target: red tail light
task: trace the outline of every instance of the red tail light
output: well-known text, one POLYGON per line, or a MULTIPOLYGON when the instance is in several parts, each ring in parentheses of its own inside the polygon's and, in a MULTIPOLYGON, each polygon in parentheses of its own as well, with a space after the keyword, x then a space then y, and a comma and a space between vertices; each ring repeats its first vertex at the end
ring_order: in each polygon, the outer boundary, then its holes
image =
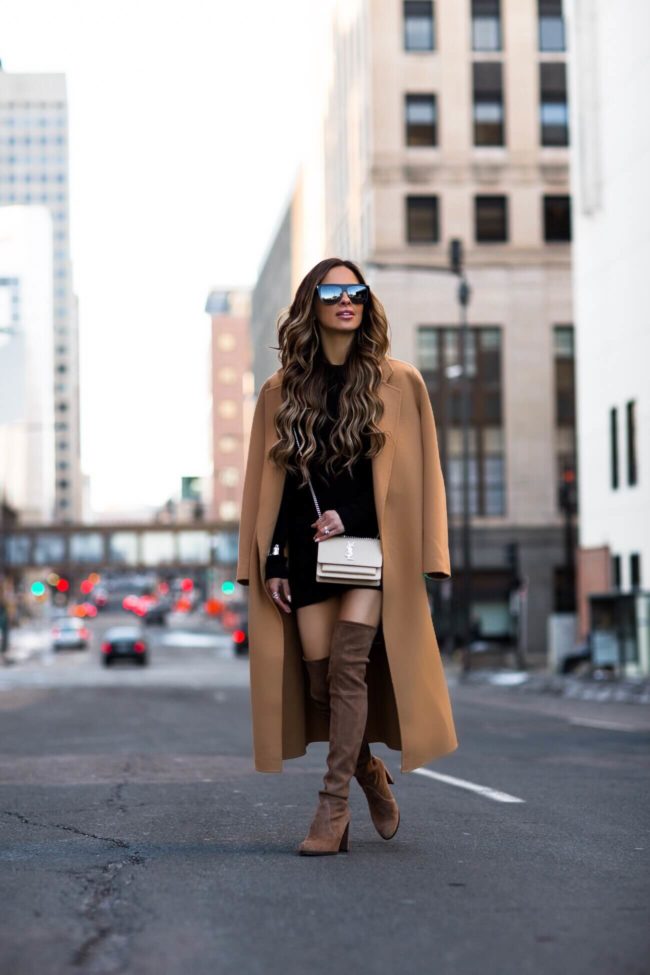
POLYGON ((137 653, 142 653, 146 651, 146 647, 144 642, 142 641, 136 641, 134 645, 134 648, 137 653))
POLYGON ((111 650, 111 644, 108 642, 102 642, 101 647, 101 651, 104 653, 109 653, 111 650))
POLYGON ((246 632, 240 629, 238 629, 233 631, 232 636, 234 642, 239 644, 244 642, 246 638, 246 632))
POLYGON ((82 639, 88 639, 89 635, 89 631, 85 628, 80 629, 80 635, 82 639))

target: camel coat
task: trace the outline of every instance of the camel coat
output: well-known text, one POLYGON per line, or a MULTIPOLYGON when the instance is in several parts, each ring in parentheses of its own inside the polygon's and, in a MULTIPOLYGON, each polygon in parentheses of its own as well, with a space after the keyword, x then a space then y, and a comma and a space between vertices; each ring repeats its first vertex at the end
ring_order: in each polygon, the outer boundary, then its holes
MULTIPOLYGON (((369 708, 367 734, 369 741, 381 741, 402 753, 401 772, 408 772, 455 749, 457 744, 447 688, 431 617, 423 573, 442 578, 450 575, 445 494, 431 404, 422 376, 412 365, 387 356, 382 366, 383 379, 379 391, 385 407, 379 426, 388 436, 384 447, 372 461, 374 497, 384 557, 383 576, 382 622, 370 654, 367 676, 369 708)), ((284 472, 268 460, 268 451, 277 438, 273 419, 281 403, 281 369, 262 386, 254 414, 244 487, 240 531, 237 582, 249 586, 249 641, 255 766, 258 771, 281 772, 283 760, 304 755, 308 742, 328 739, 327 726, 309 698, 295 614, 284 614, 267 594, 264 584, 265 565, 283 492, 284 472)))

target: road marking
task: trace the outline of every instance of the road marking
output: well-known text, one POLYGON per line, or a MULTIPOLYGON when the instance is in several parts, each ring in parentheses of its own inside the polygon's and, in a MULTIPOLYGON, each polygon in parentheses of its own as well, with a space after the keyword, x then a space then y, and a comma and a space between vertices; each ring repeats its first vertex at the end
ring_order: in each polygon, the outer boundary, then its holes
POLYGON ((624 724, 598 719, 591 719, 573 718, 569 720, 569 724, 573 726, 592 728, 603 730, 608 730, 626 732, 647 732, 647 729, 640 729, 624 724))
POLYGON ((525 800, 494 789, 461 779, 435 772, 425 768, 419 768, 412 770, 416 773, 453 786, 471 791, 498 802, 511 803, 524 803, 525 800))

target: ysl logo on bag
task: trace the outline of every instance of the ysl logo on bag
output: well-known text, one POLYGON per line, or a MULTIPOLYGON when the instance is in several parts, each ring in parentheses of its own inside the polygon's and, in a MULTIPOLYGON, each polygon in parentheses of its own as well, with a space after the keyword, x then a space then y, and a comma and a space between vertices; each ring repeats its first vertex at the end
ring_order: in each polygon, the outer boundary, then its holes
POLYGON ((349 540, 346 544, 346 558, 351 560, 354 556, 354 542, 349 540))

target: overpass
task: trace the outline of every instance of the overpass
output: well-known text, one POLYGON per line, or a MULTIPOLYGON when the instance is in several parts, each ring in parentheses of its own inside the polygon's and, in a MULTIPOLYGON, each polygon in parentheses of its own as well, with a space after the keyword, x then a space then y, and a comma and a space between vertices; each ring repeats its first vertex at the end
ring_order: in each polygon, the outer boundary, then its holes
POLYGON ((233 566, 237 559, 238 523, 229 522, 196 522, 164 524, 150 522, 145 524, 123 523, 91 525, 87 524, 25 524, 15 523, 0 530, 0 573, 19 573, 26 570, 52 567, 71 574, 102 569, 144 570, 157 568, 190 569, 233 566))

